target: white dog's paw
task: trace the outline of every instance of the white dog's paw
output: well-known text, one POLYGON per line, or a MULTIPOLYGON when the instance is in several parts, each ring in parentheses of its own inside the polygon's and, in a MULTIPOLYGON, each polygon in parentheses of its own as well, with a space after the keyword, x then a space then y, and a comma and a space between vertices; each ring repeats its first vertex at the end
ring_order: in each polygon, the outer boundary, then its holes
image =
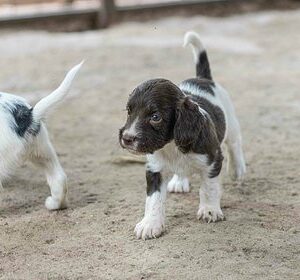
POLYGON ((67 208, 67 203, 65 199, 63 201, 56 199, 51 196, 50 196, 46 199, 45 204, 46 208, 49 210, 56 210, 63 209, 67 208))
POLYGON ((170 181, 169 182, 167 188, 168 191, 171 192, 177 193, 188 192, 190 191, 189 181, 188 178, 184 177, 179 177, 178 175, 174 174, 174 175, 170 181))
POLYGON ((217 207, 209 205, 200 205, 197 215, 198 220, 202 219, 208 223, 212 222, 216 222, 224 219, 225 218, 220 207, 217 207))
POLYGON ((136 226, 134 231, 138 239, 143 239, 143 240, 155 238, 159 237, 163 232, 164 230, 164 222, 162 218, 156 217, 144 217, 141 222, 139 222, 136 226))

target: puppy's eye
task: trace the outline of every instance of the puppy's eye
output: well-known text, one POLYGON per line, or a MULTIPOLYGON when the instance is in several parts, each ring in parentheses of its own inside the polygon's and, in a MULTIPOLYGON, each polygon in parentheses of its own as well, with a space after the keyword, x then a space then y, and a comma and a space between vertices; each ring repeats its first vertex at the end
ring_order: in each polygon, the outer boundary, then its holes
POLYGON ((127 108, 127 112, 129 116, 131 114, 131 110, 128 106, 127 108))
POLYGON ((156 113, 152 114, 152 115, 150 119, 150 122, 154 124, 160 123, 162 119, 160 114, 159 113, 156 113))

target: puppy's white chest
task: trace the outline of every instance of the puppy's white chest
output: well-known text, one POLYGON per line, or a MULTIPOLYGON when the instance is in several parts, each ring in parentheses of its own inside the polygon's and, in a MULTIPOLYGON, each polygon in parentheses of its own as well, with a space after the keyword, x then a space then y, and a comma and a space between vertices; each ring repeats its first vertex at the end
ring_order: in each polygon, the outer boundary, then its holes
POLYGON ((186 176, 190 174, 198 171, 207 166, 207 156, 199 154, 192 153, 184 154, 179 151, 173 140, 172 142, 164 146, 164 148, 156 152, 152 155, 148 155, 148 163, 150 168, 157 172, 166 169, 178 175, 186 176))

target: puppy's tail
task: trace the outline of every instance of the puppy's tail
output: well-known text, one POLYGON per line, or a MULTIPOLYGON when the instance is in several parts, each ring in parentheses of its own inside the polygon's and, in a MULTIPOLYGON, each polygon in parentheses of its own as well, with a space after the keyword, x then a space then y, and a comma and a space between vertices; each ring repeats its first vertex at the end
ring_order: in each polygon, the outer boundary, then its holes
POLYGON ((55 90, 49 95, 41 100, 34 106, 33 113, 35 119, 38 120, 44 119, 51 110, 56 106, 64 99, 67 94, 76 75, 79 70, 84 62, 83 60, 82 62, 71 69, 67 74, 65 78, 58 88, 55 90))
POLYGON ((185 47, 189 45, 191 46, 193 51, 195 63, 196 63, 196 73, 197 77, 203 78, 207 79, 212 80, 212 78, 208 57, 205 49, 202 44, 199 36, 196 32, 190 31, 186 32, 186 33, 184 37, 184 42, 183 46, 185 47))

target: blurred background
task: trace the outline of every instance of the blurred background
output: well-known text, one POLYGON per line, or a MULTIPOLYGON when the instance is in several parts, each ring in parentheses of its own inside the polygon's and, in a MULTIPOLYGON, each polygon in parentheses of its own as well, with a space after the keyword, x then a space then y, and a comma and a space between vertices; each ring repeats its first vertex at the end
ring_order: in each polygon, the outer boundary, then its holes
POLYGON ((254 280, 300 280, 300 181, 299 177, 300 101, 300 0, 197 0, 193 1, 123 0, 0 0, 0 90, 23 96, 32 105, 55 89, 70 68, 84 59, 85 63, 76 78, 67 100, 46 120, 50 136, 69 181, 69 209, 56 212, 48 212, 43 205, 49 191, 44 174, 26 163, 9 181, 3 183, 4 191, 0 193, 0 280, 48 279, 52 280, 121 279, 136 280, 183 279, 254 280), (143 217, 146 182, 144 176, 145 170, 143 157, 136 158, 121 149, 118 140, 118 133, 126 118, 126 104, 129 95, 136 86, 147 79, 166 78, 177 84, 183 80, 195 76, 195 66, 190 48, 182 48, 184 33, 189 30, 197 31, 207 51, 214 80, 226 88, 231 95, 242 130, 247 172, 244 182, 239 184, 231 180, 226 172, 225 161, 222 176, 224 190, 221 205, 226 218, 223 222, 206 224, 196 218, 201 180, 197 175, 191 176, 191 192, 184 194, 168 194, 166 232, 161 238, 144 242, 136 239, 133 232, 134 226, 143 217))
POLYGON ((187 15, 200 14, 218 16, 222 16, 235 13, 248 12, 265 9, 291 9, 296 8, 299 3, 299 0, 172 0, 174 1, 166 0, 0 0, 0 27, 10 27, 15 26, 25 28, 32 28, 49 29, 59 31, 75 31, 106 27, 114 23, 133 19, 142 20, 152 19, 164 15, 187 15))

